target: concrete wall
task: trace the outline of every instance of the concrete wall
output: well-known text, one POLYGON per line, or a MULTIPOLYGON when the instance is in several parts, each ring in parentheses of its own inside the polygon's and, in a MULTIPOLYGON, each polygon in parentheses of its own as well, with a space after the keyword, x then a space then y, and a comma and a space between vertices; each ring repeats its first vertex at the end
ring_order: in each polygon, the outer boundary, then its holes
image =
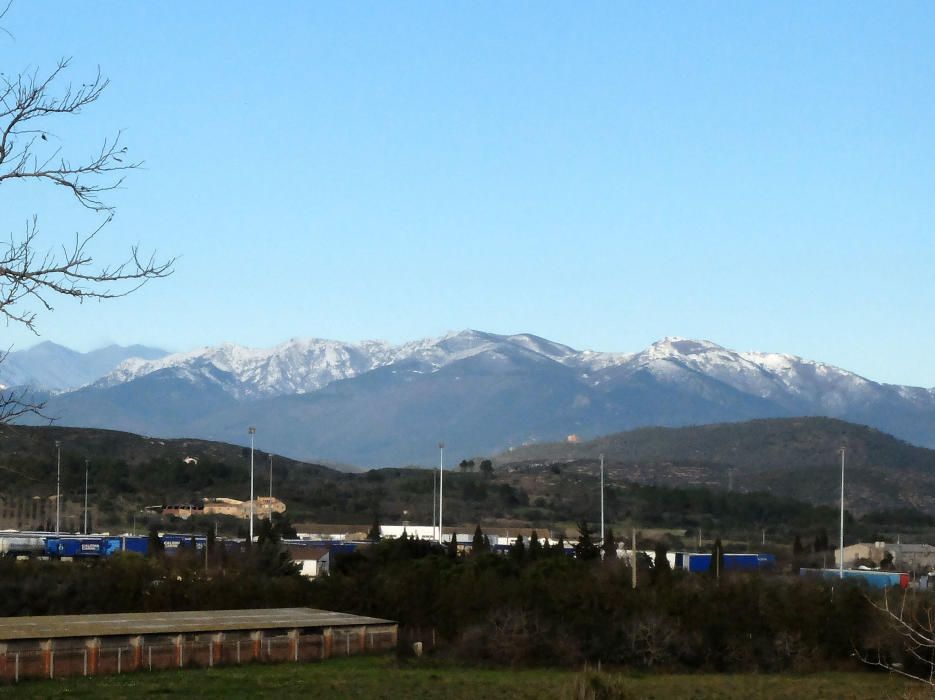
POLYGON ((53 678, 76 675, 99 675, 174 668, 205 667, 256 662, 311 662, 338 656, 384 652, 395 649, 397 641, 397 625, 390 624, 340 627, 318 629, 244 630, 233 632, 203 632, 199 634, 123 636, 92 638, 67 638, 47 640, 17 640, 0 643, 0 679, 13 682, 31 678, 53 678))

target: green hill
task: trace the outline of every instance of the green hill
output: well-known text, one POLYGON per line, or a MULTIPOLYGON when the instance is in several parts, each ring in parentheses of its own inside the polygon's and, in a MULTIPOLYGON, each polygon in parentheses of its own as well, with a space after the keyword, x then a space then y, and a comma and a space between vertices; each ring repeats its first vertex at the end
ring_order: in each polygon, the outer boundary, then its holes
MULTIPOLYGON (((779 536, 836 527, 840 472, 835 449, 844 436, 848 444, 847 509, 855 515, 884 510, 901 512, 873 516, 872 526, 903 533, 907 524, 931 526, 935 488, 935 453, 863 427, 822 419, 795 419, 673 429, 649 429, 614 435, 590 443, 531 446, 502 457, 492 475, 470 468, 449 470, 445 476, 445 522, 467 533, 478 523, 510 531, 533 526, 542 532, 569 528, 578 520, 597 521, 600 509, 597 454, 606 454, 606 515, 614 526, 731 532, 746 536, 765 528, 779 536)), ((23 500, 48 498, 55 493, 55 440, 62 442, 62 491, 72 513, 79 512, 84 493, 84 460, 90 462, 90 494, 94 526, 116 530, 155 517, 143 511, 147 506, 192 502, 205 497, 249 497, 249 448, 202 440, 167 440, 104 430, 0 425, 0 513, 6 526, 34 527, 42 523, 10 523, 10 504, 23 500)), ((292 522, 354 525, 365 532, 377 514, 382 523, 430 524, 433 511, 433 471, 419 468, 389 468, 354 474, 274 456, 274 495, 284 499, 292 522)), ((256 494, 268 493, 268 453, 255 451, 256 494)), ((242 520, 221 523, 229 531, 243 526, 242 520)), ((176 527, 203 528, 204 522, 176 527)))
POLYGON ((584 442, 529 445, 498 456, 497 463, 504 469, 534 471, 544 466, 556 465, 595 474, 600 454, 605 455, 605 468, 612 479, 673 486, 699 486, 743 492, 762 491, 822 504, 838 503, 840 487, 840 447, 846 446, 846 506, 856 512, 907 507, 935 513, 935 450, 915 446, 878 430, 833 419, 807 418, 771 419, 676 428, 647 428, 619 433, 584 442))

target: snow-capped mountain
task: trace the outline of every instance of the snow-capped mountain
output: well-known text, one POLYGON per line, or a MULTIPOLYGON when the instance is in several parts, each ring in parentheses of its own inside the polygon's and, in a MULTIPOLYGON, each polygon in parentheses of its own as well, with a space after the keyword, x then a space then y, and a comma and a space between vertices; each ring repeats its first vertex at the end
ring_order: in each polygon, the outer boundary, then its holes
POLYGON ((212 381, 236 397, 266 397, 311 393, 336 381, 351 378, 381 367, 397 364, 407 364, 421 371, 433 372, 450 364, 481 354, 508 351, 527 353, 531 359, 537 357, 573 365, 580 354, 568 347, 529 335, 500 336, 476 331, 465 331, 395 346, 381 341, 366 341, 355 343, 317 339, 294 339, 269 349, 257 349, 229 344, 169 355, 149 361, 133 358, 122 363, 97 383, 101 388, 128 382, 161 370, 169 370, 179 377, 212 381))
POLYGON ((673 426, 787 416, 822 415, 867 424, 920 444, 935 446, 935 390, 882 384, 830 365, 783 354, 733 351, 706 340, 666 338, 635 354, 582 351, 529 334, 507 335, 465 331, 398 345, 377 341, 354 343, 315 339, 293 340, 265 350, 227 344, 148 360, 130 358, 92 385, 54 397, 48 408, 67 425, 116 428, 153 435, 198 437, 243 442, 245 425, 256 425, 268 448, 298 458, 320 458, 363 465, 393 465, 432 459, 432 446, 442 437, 466 456, 486 454, 529 442, 562 439, 573 433, 584 438, 648 425, 673 426))
MULTIPOLYGON (((578 350, 528 334, 500 335, 470 330, 398 345, 375 340, 356 343, 316 339, 295 339, 265 350, 228 344, 169 355, 153 360, 129 358, 98 382, 103 387, 124 383, 161 370, 171 370, 177 377, 213 381, 235 397, 270 397, 314 392, 336 381, 352 378, 373 370, 392 365, 407 366, 410 371, 435 372, 446 366, 480 355, 495 358, 517 353, 532 361, 551 361, 579 371, 581 378, 595 386, 646 371, 662 382, 674 383, 699 374, 745 393, 795 408, 803 403, 820 405, 831 411, 852 401, 866 399, 888 388, 846 370, 786 354, 732 351, 710 341, 668 337, 637 353, 611 353, 578 350)), ((933 398, 933 390, 895 386, 905 397, 933 398)))

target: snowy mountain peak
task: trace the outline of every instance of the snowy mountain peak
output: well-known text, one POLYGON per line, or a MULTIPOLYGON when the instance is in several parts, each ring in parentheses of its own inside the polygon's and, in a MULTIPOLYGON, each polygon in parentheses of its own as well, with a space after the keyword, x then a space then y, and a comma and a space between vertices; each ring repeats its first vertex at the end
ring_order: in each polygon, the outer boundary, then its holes
MULTIPOLYGON (((830 410, 878 390, 882 386, 842 369, 786 354, 733 351, 711 341, 672 336, 661 339, 638 353, 617 353, 582 351, 530 334, 501 335, 470 329, 396 345, 374 339, 355 343, 316 338, 293 338, 271 348, 251 348, 228 343, 148 360, 133 358, 126 360, 98 383, 102 387, 128 382, 154 372, 170 372, 179 377, 213 382, 237 398, 262 397, 311 393, 337 381, 353 378, 378 368, 405 363, 411 372, 430 373, 480 355, 501 363, 556 363, 571 369, 592 386, 608 386, 638 372, 647 372, 660 381, 670 384, 699 381, 716 382, 742 394, 768 400, 798 411, 804 401, 830 410)), ((927 400, 928 390, 902 389, 904 396, 927 400)))

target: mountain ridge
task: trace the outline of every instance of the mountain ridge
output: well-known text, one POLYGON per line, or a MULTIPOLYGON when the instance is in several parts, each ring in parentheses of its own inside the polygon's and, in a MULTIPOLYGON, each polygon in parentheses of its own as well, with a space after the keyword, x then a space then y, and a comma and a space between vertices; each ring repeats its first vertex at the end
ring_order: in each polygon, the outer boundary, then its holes
POLYGON ((324 460, 368 466, 396 466, 434 461, 433 445, 443 439, 467 453, 486 454, 532 442, 553 441, 573 434, 586 438, 641 426, 677 426, 767 418, 817 415, 867 424, 922 445, 935 446, 935 390, 879 383, 832 365, 781 353, 736 352, 708 340, 667 337, 634 354, 583 351, 527 333, 503 335, 470 330, 395 345, 381 341, 350 342, 297 338, 271 348, 257 349, 228 344, 168 355, 152 360, 128 359, 104 377, 80 389, 51 397, 48 409, 65 424, 121 429, 176 438, 185 429, 195 436, 243 443, 246 425, 256 425, 275 450, 302 460, 324 460))

